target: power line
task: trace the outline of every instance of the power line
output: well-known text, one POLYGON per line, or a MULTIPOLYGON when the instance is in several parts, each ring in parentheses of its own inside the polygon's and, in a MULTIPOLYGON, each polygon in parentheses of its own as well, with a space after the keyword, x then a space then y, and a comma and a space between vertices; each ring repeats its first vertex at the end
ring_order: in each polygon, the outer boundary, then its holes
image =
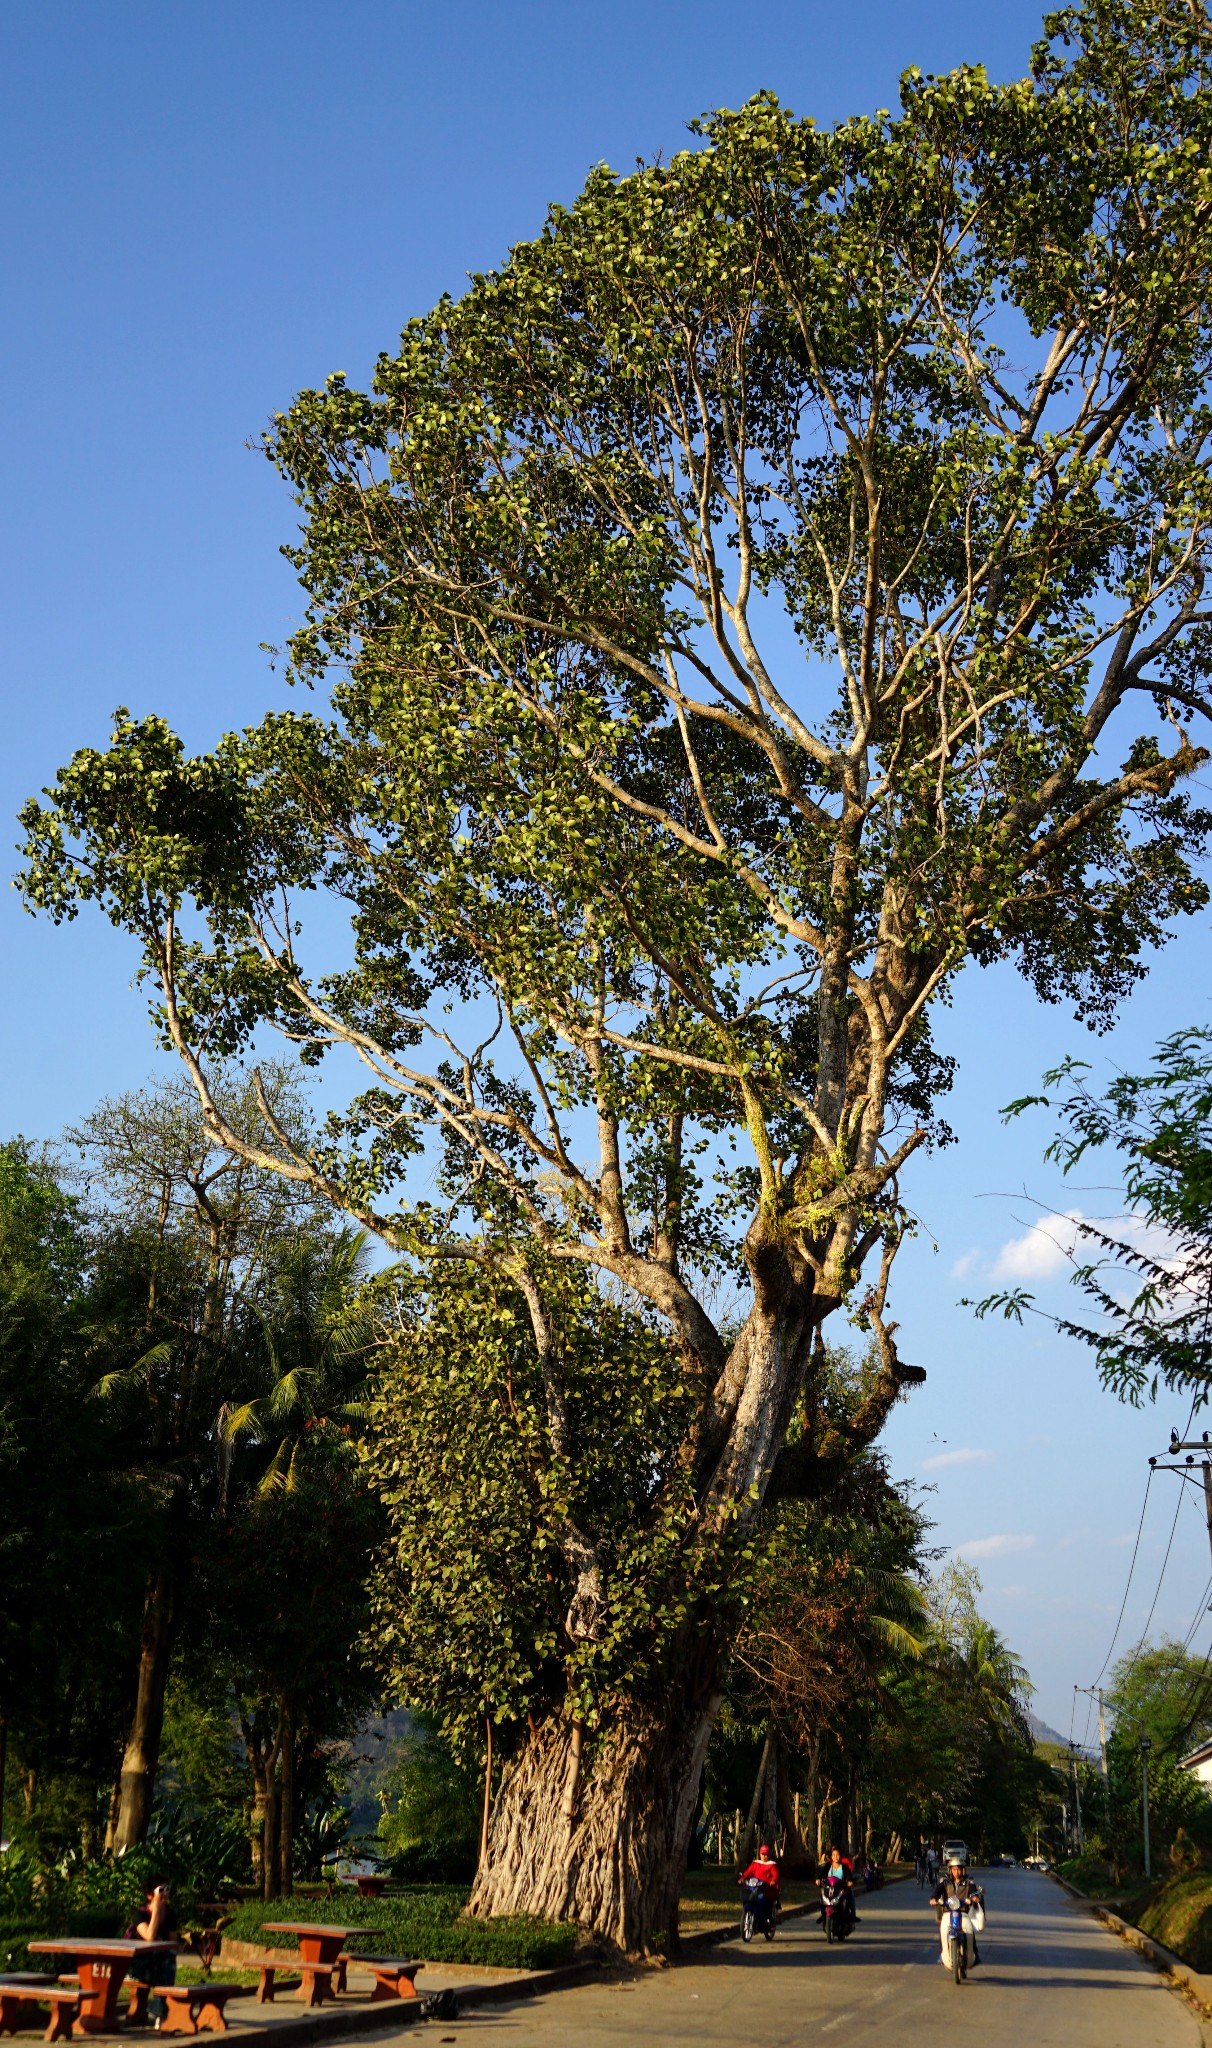
MULTIPOLYGON (((1142 1647, 1147 1638, 1171 1552, 1180 1511, 1184 1496, 1180 1489, 1174 1517, 1152 1602, 1139 1641, 1142 1647)), ((1138 1658, 1134 1657, 1128 1669, 1132 1669, 1138 1658)))
POLYGON ((1209 1600, 1212 1599, 1212 1577, 1205 1584, 1192 1622, 1189 1627, 1183 1643, 1184 1652, 1189 1652, 1193 1640, 1201 1622, 1208 1611, 1209 1600))
MULTIPOLYGON (((1153 1472, 1151 1467, 1146 1482, 1144 1497, 1123 1598, 1110 1645, 1094 1683, 1096 1687, 1101 1680, 1110 1661, 1124 1616, 1137 1560, 1149 1496, 1153 1472)), ((1180 1501, 1183 1496, 1180 1488, 1180 1501)), ((1072 1718, 1071 1714, 1071 1736, 1072 1732, 1072 1718)))

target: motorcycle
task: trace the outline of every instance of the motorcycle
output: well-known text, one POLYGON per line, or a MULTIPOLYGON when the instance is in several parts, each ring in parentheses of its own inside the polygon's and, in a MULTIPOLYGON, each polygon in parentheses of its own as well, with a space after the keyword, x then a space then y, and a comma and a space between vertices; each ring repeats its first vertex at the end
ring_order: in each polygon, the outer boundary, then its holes
POLYGON ((962 1902, 953 1893, 948 1899, 945 1910, 948 1917, 947 1950, 948 1965, 952 1969, 954 1982, 958 1985, 968 1974, 967 1941, 963 1923, 964 1916, 962 1902))
POLYGON ((748 1879, 742 1888, 742 1915, 741 1930, 743 1943, 751 1942, 755 1931, 761 1932, 769 1943, 774 1938, 777 1916, 777 1904, 771 1887, 757 1879, 748 1879))
POLYGON ((976 1937, 983 1931, 985 1922, 984 1895, 978 1887, 972 1887, 962 1900, 955 1892, 949 1893, 943 1912, 946 1924, 941 1944, 943 1964, 950 1970, 957 1985, 966 1978, 969 1970, 968 1940, 972 1941, 972 1956, 976 1960, 976 1937))
POLYGON ((853 1928, 853 1904, 846 1886, 842 1883, 831 1883, 826 1880, 821 1885, 822 1916, 827 1942, 843 1941, 853 1928))

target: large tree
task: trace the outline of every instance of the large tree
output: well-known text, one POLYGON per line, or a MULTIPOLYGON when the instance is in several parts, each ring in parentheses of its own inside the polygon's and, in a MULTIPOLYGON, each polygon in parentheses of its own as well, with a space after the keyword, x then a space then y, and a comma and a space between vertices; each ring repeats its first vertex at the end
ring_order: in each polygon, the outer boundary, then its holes
MULTIPOLYGON (((692 1500, 673 1579, 701 1588, 667 1642, 661 1685, 603 1707, 589 1743, 577 1699, 538 1718, 502 1781, 474 1903, 489 1912, 526 1887, 534 1911, 568 1911, 634 1948, 670 1917, 718 1692, 719 1615, 699 1561, 741 1543, 769 1485, 810 1496, 880 1424, 905 1382, 886 1296, 904 1221, 897 1176, 930 1131, 948 1068, 931 1050, 929 1015, 967 961, 1015 960, 1041 993, 1103 1023, 1174 916, 1206 900, 1189 860, 1207 825, 1180 787, 1206 756, 1187 728, 1209 712, 1206 556, 1212 36, 1202 7, 1098 0, 1050 19, 1028 80, 998 87, 978 69, 903 80, 901 110, 820 130, 766 96, 698 124, 692 149, 621 179, 604 168, 501 268, 410 325, 364 394, 336 374, 276 419, 266 444, 303 508, 295 561, 311 607, 293 648, 296 676, 331 688, 331 711, 282 713, 193 760, 161 720, 120 717, 110 750, 78 753, 45 804, 27 807, 26 899, 60 918, 89 898, 141 942, 160 1032, 184 1058, 215 1137, 341 1205, 404 1253, 499 1265, 529 1300, 552 1446, 570 1448, 559 1342, 539 1268, 572 1263, 624 1288, 663 1320, 691 1397, 679 1455, 692 1500), (209 1066, 272 1022, 312 1061, 350 1053, 369 1083, 315 1145, 253 1146, 226 1122, 209 1066), (881 1369, 842 1440, 815 1411, 814 1350, 825 1322, 846 1306, 873 1335, 881 1369), (308 893, 321 888, 350 912, 349 949, 309 948, 308 893), (719 1269, 740 1272, 740 1321, 712 1315, 719 1269)), ((612 1584, 574 1517, 562 1532, 572 1642, 610 1629, 612 1584)))

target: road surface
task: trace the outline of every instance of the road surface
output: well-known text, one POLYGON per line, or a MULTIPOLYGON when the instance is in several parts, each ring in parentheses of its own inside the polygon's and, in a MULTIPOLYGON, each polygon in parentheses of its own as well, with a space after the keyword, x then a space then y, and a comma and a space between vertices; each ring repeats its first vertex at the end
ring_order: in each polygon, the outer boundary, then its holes
POLYGON ((861 1924, 844 1946, 828 1948, 815 1921, 786 1921, 772 1944, 728 1944, 676 1969, 645 1972, 579 1987, 514 2007, 471 2010, 457 2022, 426 2027, 426 2037, 469 2048, 716 2048, 802 2048, 805 2043, 863 2043, 863 2048, 960 2048, 1199 2048, 1202 2036, 1196 2017, 1152 1970, 1044 1876, 1015 1869, 978 1873, 987 1888, 988 1925, 981 1939, 982 1964, 958 1987, 940 1965, 935 1917, 917 1884, 903 1881, 860 1901, 861 1924))

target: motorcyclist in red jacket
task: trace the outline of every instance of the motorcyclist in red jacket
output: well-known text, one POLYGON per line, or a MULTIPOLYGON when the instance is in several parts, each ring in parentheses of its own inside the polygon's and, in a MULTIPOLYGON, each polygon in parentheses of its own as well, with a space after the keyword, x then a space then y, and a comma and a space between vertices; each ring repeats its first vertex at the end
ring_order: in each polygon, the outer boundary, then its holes
POLYGON ((758 1855, 739 1876, 738 1883, 743 1884, 750 1881, 761 1883, 769 1887, 774 1904, 780 1903, 780 1881, 778 1865, 768 1844, 764 1844, 759 1847, 758 1855))

